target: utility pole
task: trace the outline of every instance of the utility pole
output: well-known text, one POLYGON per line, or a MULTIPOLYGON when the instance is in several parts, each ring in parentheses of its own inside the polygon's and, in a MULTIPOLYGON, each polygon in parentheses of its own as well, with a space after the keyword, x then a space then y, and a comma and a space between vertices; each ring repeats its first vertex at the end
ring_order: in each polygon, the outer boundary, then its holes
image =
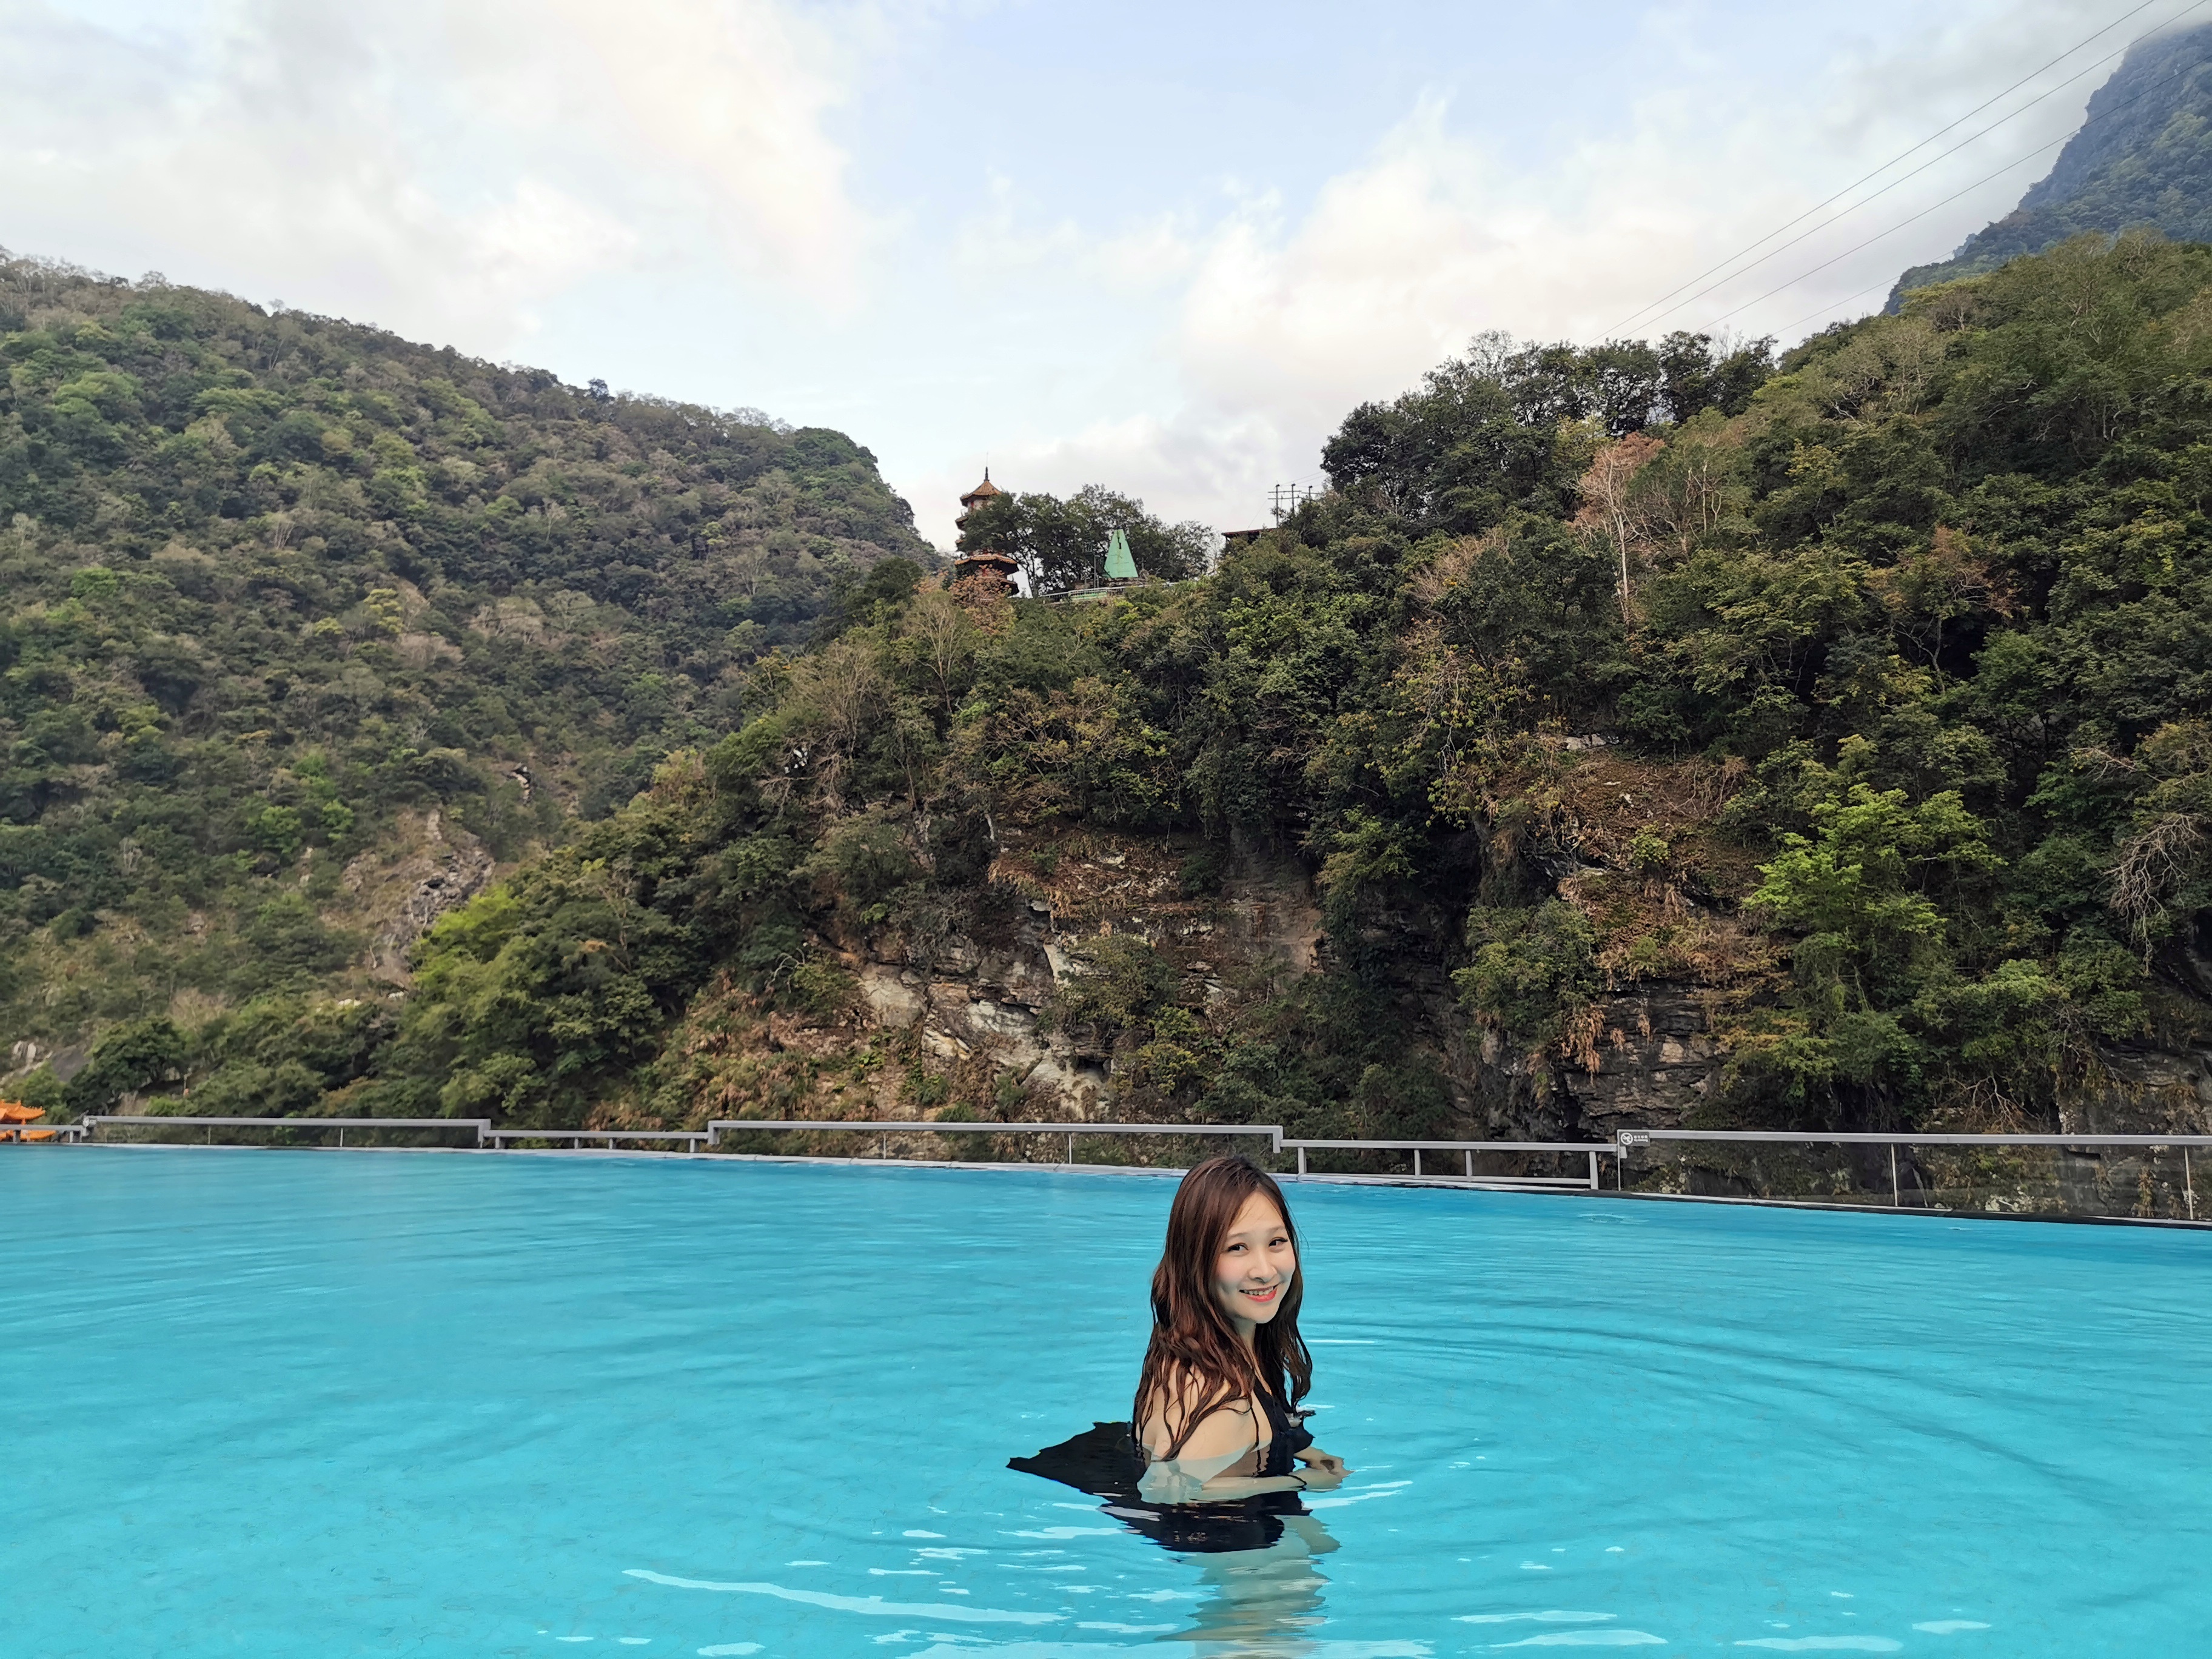
POLYGON ((1271 513, 1279 524, 1297 511, 1299 507, 1311 501, 1320 493, 1317 485, 1279 484, 1271 488, 1271 513))

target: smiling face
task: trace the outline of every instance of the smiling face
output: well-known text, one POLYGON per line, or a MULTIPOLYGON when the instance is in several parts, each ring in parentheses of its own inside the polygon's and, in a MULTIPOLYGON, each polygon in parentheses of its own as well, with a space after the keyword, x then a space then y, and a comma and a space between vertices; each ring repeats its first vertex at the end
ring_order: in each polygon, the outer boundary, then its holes
POLYGON ((1297 1268, 1296 1251, 1279 1208, 1264 1194, 1255 1193, 1244 1199, 1214 1261, 1213 1292, 1240 1338, 1249 1344, 1254 1327, 1272 1321, 1279 1310, 1297 1268))

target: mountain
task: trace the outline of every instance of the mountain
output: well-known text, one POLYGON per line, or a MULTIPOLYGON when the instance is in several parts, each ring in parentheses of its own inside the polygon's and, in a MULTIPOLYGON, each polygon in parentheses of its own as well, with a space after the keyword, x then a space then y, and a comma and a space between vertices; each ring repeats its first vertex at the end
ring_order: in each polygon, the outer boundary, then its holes
POLYGON ((547 372, 485 363, 366 327, 150 280, 131 284, 46 263, 0 258, 0 1049, 76 1064, 90 1036, 118 1022, 175 1016, 195 1030, 272 998, 350 1001, 338 1025, 366 1029, 405 979, 404 951, 428 922, 507 868, 627 802, 665 753, 710 740, 740 719, 761 661, 802 647, 885 561, 912 576, 935 560, 866 451, 837 432, 564 384, 547 372))
MULTIPOLYGON (((606 434, 586 393, 520 389, 425 356, 380 422, 365 399, 399 368, 301 374, 280 416, 239 404, 303 323, 228 311, 195 374, 250 375, 167 391, 159 323, 54 307, 27 319, 9 455, 70 447, 78 480, 9 545, 8 719, 28 779, 0 848, 13 1031, 89 1051, 8 1084, 66 1110, 489 1116, 514 1126, 692 1127, 713 1118, 935 1120, 892 1143, 958 1154, 1007 1118, 1279 1123, 1316 1137, 1607 1139, 1621 1127, 2203 1131, 2212 1103, 2212 246, 2084 237, 1771 356, 1701 338, 1521 347, 1491 335, 1401 395, 1352 410, 1321 457, 1332 488, 1193 580, 1143 581, 1079 605, 936 581, 885 557, 793 650, 722 681, 644 649, 757 623, 653 611, 657 584, 723 552, 683 531, 702 472, 775 443, 793 496, 829 488, 794 435, 641 406, 606 434), (560 798, 584 776, 531 734, 555 719, 618 756, 660 754, 645 787, 605 812, 560 798), (559 581, 508 627, 501 567, 610 500, 635 529, 568 548, 559 581), (491 428, 556 455, 492 475, 491 428)), ((1699 1174, 1725 1192, 1775 1178, 1750 1156, 1699 1174)), ((825 475, 890 510, 857 458, 825 475)))
MULTIPOLYGON (((2212 248, 2130 237, 2069 244, 1960 286, 1948 303, 1834 328, 1776 362, 1699 339, 1516 349, 1489 337, 1401 397, 1353 410, 1322 453, 1333 488, 1192 581, 1145 583, 1090 607, 922 585, 790 665, 726 736, 665 763, 640 799, 439 922, 416 951, 415 987, 334 1109, 495 1116, 512 1124, 692 1127, 711 1118, 941 1120, 913 1146, 957 1152, 994 1118, 1276 1122, 1312 1136, 1609 1139, 1620 1127, 2202 1127, 2212 1089, 2212 410, 2196 392, 2212 364, 2212 248)), ((177 1100, 222 1098, 237 1074, 210 1053, 177 1100)))
POLYGON ((2117 72, 2091 97, 2082 126, 2063 148, 2050 173, 2029 189, 2014 211, 1968 238, 1948 260, 1908 269, 1899 280, 1887 307, 1894 314, 1907 291, 1991 270, 2021 254, 2039 252, 2085 232, 2112 235, 2133 227, 2148 227, 2175 240, 2212 241, 2212 23, 2160 36, 2130 49, 2117 72))

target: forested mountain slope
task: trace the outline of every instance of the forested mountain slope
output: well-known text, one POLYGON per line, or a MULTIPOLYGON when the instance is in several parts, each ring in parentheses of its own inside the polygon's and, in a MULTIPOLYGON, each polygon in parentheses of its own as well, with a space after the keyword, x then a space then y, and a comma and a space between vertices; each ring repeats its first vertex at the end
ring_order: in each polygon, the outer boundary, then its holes
POLYGON ((363 327, 156 283, 131 285, 31 261, 0 262, 0 1040, 64 1053, 113 1022, 169 1017, 210 1033, 243 1007, 276 1030, 316 1008, 340 1059, 267 1099, 309 1103, 371 1048, 413 933, 489 872, 623 805, 667 750, 710 741, 740 719, 748 667, 773 647, 801 647, 848 588, 887 556, 933 561, 867 453, 838 433, 564 386, 547 373, 483 364, 363 327))
POLYGON ((311 1008, 296 1029, 340 1031, 277 1082, 244 1036, 261 1013, 114 1026, 69 1096, 81 1108, 135 1091, 194 1104, 292 1094, 331 1109, 485 1113, 526 1123, 694 1123, 711 1115, 939 1115, 955 1122, 1045 1111, 1277 1121, 1314 1133, 1516 1130, 1594 1137, 1629 1124, 2004 1127, 2139 1115, 2202 1127, 2212 933, 2212 248, 2091 237, 1820 336, 1771 364, 1760 346, 1718 358, 1706 341, 1520 349, 1489 338, 1400 399, 1354 410, 1324 453, 1334 489, 1201 578, 1084 609, 884 580, 811 651, 757 668, 727 731, 666 759, 641 797, 439 922, 417 951, 414 989, 370 1030, 311 1008))
POLYGON ((2048 175, 2029 188, 2014 211, 1968 238, 1948 259, 1905 270, 1893 292, 1888 308, 1894 313, 1905 291, 1992 270, 2021 254, 2039 252, 2074 236, 2091 232, 2114 234, 2133 227, 2154 229, 2172 240, 2212 240, 2212 23, 2163 35, 2135 47, 2088 103, 2083 125, 2066 144, 2048 175))

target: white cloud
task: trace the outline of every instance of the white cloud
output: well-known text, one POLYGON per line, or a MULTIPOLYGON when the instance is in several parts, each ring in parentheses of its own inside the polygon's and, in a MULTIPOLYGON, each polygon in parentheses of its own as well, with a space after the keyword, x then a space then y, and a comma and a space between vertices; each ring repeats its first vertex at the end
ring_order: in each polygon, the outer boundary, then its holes
POLYGON ((459 53, 463 86, 489 91, 514 136, 563 152, 582 148, 613 161, 603 182, 633 203, 674 180, 687 191, 735 264, 822 301, 848 305, 859 295, 860 262, 871 228, 846 190, 847 156, 827 136, 824 120, 846 95, 833 70, 841 46, 793 9, 764 0, 509 0, 445 1, 437 9, 459 53))
POLYGON ((1133 292, 1152 289, 1173 283, 1190 272, 1199 253, 1187 215, 1164 213, 1133 226, 1097 245, 1097 265, 1103 280, 1115 289, 1133 292))
POLYGON ((1000 275, 1012 269, 1035 267, 1050 262, 1064 262, 1081 257, 1090 242, 1073 219, 1065 215, 1046 225, 1026 222, 1013 181, 1002 173, 991 174, 980 204, 961 218, 951 248, 954 263, 970 272, 1000 275))
POLYGON ((475 271, 496 313, 511 318, 514 327, 527 333, 537 326, 531 303, 594 270, 618 266, 628 261, 639 243, 637 235, 614 216, 535 179, 526 178, 518 182, 511 197, 465 225, 463 257, 475 271))
POLYGON ((1182 308, 1178 349, 1194 398, 1225 408, 1254 400, 1309 420, 1323 406, 1338 411, 1378 391, 1377 370, 1398 379, 1431 363, 1464 340, 1486 274, 1510 249, 1513 232, 1484 198, 1495 184, 1478 149, 1448 132, 1441 102, 1425 101, 1363 165, 1327 181, 1304 221, 1285 231, 1276 203, 1266 198, 1243 206, 1219 226, 1197 266, 1182 308))
POLYGON ((252 0, 229 9, 186 40, 94 27, 40 6, 0 21, 0 175, 5 175, 10 245, 130 270, 137 258, 184 279, 223 283, 500 354, 531 331, 533 308, 594 274, 715 249, 728 264, 822 308, 849 303, 858 291, 868 222, 853 205, 823 118, 840 96, 828 46, 769 0, 393 0, 368 12, 300 0, 252 0))

